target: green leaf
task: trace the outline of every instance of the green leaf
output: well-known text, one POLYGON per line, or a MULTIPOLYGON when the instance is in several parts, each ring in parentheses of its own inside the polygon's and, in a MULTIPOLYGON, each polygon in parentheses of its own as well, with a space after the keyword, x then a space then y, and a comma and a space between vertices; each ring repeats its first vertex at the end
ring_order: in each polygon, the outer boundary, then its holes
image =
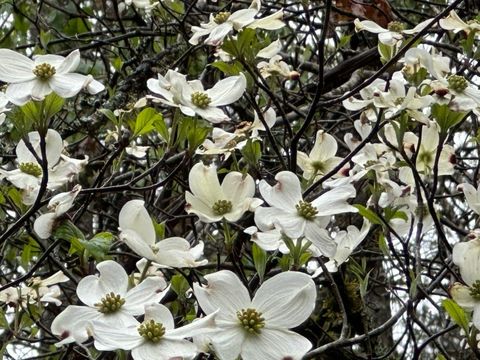
POLYGON ((252 248, 252 254, 255 268, 259 276, 260 280, 260 282, 263 282, 267 261, 267 255, 266 251, 261 248, 255 243, 253 243, 252 248))
POLYGON ((204 141, 207 137, 211 130, 211 127, 202 120, 194 118, 188 117, 183 117, 180 121, 178 128, 178 141, 184 141, 185 139, 188 141, 188 145, 189 151, 193 153, 204 141))
POLYGON ((173 276, 170 282, 172 290, 181 298, 185 297, 186 292, 190 287, 187 281, 182 275, 178 274, 173 276))
POLYGON ((118 119, 110 109, 108 109, 102 108, 97 110, 113 123, 116 125, 119 125, 119 121, 118 119))
POLYGON ((232 63, 227 63, 223 61, 217 61, 210 64, 210 65, 218 69, 228 76, 233 76, 237 75, 243 70, 243 66, 237 61, 236 61, 232 63))
POLYGON ((49 119, 59 112, 62 108, 65 102, 65 99, 52 92, 52 93, 45 97, 43 101, 43 115, 45 120, 49 119))
POLYGON ((449 315, 453 321, 465 331, 465 333, 468 333, 469 327, 469 320, 467 315, 463 309, 452 299, 446 299, 442 301, 442 305, 449 315))
POLYGON ((241 151, 243 157, 248 164, 253 167, 257 167, 259 161, 262 155, 260 141, 249 139, 241 151))
POLYGON ((467 112, 462 112, 452 111, 447 104, 439 105, 441 104, 433 104, 431 107, 431 113, 433 117, 439 125, 443 134, 446 134, 449 129, 453 126, 457 124, 466 116, 467 112))
POLYGON ((138 115, 135 122, 135 126, 133 130, 133 137, 140 136, 148 133, 156 129, 156 123, 161 122, 165 126, 162 114, 158 113, 155 109, 149 107, 142 110, 138 115))
POLYGON ((382 225, 383 223, 380 217, 371 210, 359 204, 352 205, 359 210, 359 214, 361 215, 368 220, 373 224, 375 224, 382 225))
POLYGON ((95 235, 94 237, 87 241, 83 240, 80 241, 84 247, 88 252, 91 255, 98 261, 104 260, 107 256, 107 254, 114 239, 114 235, 108 232, 102 232, 95 235))

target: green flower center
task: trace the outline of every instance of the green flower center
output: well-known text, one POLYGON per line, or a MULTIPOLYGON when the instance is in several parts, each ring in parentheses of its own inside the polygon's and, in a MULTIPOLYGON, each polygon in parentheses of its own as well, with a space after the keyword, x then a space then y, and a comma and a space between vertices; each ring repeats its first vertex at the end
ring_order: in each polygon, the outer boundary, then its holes
POLYGON ((205 92, 201 92, 197 91, 198 92, 193 92, 191 95, 191 100, 194 105, 200 108, 207 108, 211 102, 212 101, 210 97, 205 92))
POLYGON ((51 65, 47 63, 43 63, 38 65, 33 69, 33 71, 34 75, 38 77, 39 79, 43 80, 47 80, 52 77, 56 72, 56 68, 51 65))
POLYGON ((313 161, 311 165, 312 165, 313 169, 318 173, 323 173, 325 170, 325 163, 321 161, 313 161))
POLYGON ((237 311, 237 317, 242 327, 250 334, 259 334, 261 330, 265 325, 265 320, 262 316, 262 313, 258 312, 255 309, 249 308, 247 309, 242 309, 241 311, 237 311))
POLYGON ((467 81, 463 76, 455 75, 450 75, 447 80, 449 85, 449 88, 455 91, 460 93, 464 91, 468 86, 468 82, 467 81))
POLYGON ((387 29, 393 32, 403 32, 401 31, 405 30, 405 25, 401 22, 397 21, 393 21, 389 23, 388 22, 387 29))
POLYGON ((231 13, 229 12, 219 12, 214 18, 214 22, 218 24, 222 24, 222 23, 226 22, 231 15, 231 13))
POLYGON ((476 280, 470 287, 470 295, 476 300, 480 300, 480 280, 476 280))
POLYGON ((433 160, 433 155, 431 152, 425 151, 423 151, 419 153, 418 157, 418 161, 427 165, 431 164, 433 160))
POLYGON ((21 163, 19 164, 19 168, 22 172, 33 176, 38 177, 41 175, 42 175, 42 171, 41 167, 38 164, 31 162, 27 163, 21 163))
POLYGON ((215 215, 223 215, 230 212, 232 209, 232 202, 227 200, 217 200, 212 207, 212 209, 215 215))
POLYGON ((313 220, 318 212, 318 210, 314 207, 309 202, 301 201, 294 207, 296 207, 298 214, 299 215, 307 220, 313 220))
POLYGON ((165 327, 160 323, 155 322, 154 320, 152 320, 142 323, 138 329, 138 333, 145 339, 148 341, 155 343, 159 342, 164 335, 165 333, 165 327))
POLYGON ((125 301, 121 296, 112 292, 110 293, 105 295, 105 297, 101 299, 102 300, 98 303, 94 304, 98 309, 100 312, 108 314, 109 313, 113 313, 117 311, 124 305, 125 301))

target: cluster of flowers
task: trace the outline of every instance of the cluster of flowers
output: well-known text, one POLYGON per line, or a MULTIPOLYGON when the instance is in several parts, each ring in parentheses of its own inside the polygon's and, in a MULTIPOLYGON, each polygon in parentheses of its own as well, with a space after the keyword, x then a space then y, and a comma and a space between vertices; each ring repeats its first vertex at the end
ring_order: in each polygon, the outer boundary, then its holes
MULTIPOLYGON (((406 236, 416 224, 422 223, 422 232, 427 231, 432 223, 431 214, 418 211, 419 194, 426 200, 424 189, 417 189, 417 179, 452 174, 455 162, 454 147, 445 143, 444 129, 432 117, 432 105, 446 105, 450 111, 459 113, 480 112, 480 92, 460 75, 452 74, 446 58, 421 48, 413 48, 405 53, 403 70, 394 73, 389 81, 378 79, 360 91, 360 98, 347 98, 342 104, 348 111, 363 111, 354 125, 363 143, 361 149, 342 167, 343 158, 337 156, 337 142, 333 136, 321 130, 316 133, 315 143, 309 153, 298 152, 298 166, 307 185, 334 171, 332 179, 324 184, 324 192, 310 201, 302 196, 302 183, 294 172, 278 171, 273 186, 263 179, 258 182, 258 191, 262 198, 256 197, 257 183, 251 175, 233 170, 227 173, 220 184, 216 164, 196 163, 189 172, 189 191, 185 192, 186 212, 194 214, 204 223, 237 222, 248 212, 254 212, 255 225, 244 230, 255 243, 266 251, 290 252, 291 241, 306 247, 312 255, 329 257, 326 268, 334 273, 366 237, 371 225, 366 219, 361 229, 352 226, 332 234, 334 216, 359 211, 348 202, 357 195, 354 184, 369 174, 374 177, 381 191, 367 201, 384 209, 400 209, 403 215, 388 219, 397 236, 406 236), (421 125, 421 138, 408 130, 399 135, 403 115, 421 125), (369 138, 372 129, 380 119, 389 119, 375 144, 369 138), (422 79, 415 76, 424 68, 422 79), (413 162, 416 174, 408 164, 413 162)), ((190 291, 195 296, 201 317, 177 329, 171 311, 160 303, 170 289, 159 268, 203 267, 203 241, 193 246, 184 238, 172 237, 158 241, 153 222, 142 200, 131 200, 124 205, 119 214, 119 239, 143 259, 137 265, 139 271, 129 276, 118 262, 107 260, 97 264, 99 275, 88 275, 80 281, 76 291, 78 298, 85 306, 70 305, 57 316, 51 326, 52 332, 60 338, 58 345, 74 342, 81 344, 93 336, 95 348, 101 351, 131 350, 134 359, 170 359, 176 357, 192 358, 199 352, 213 352, 221 359, 259 359, 300 358, 313 346, 306 338, 290 330, 306 321, 315 307, 316 287, 310 276, 300 272, 283 272, 264 281, 252 298, 244 284, 234 273, 225 270, 204 275, 205 282, 194 283, 190 291)), ((9 84, 4 94, 0 92, 0 122, 4 119, 8 104, 22 105, 31 100, 40 101, 53 92, 64 98, 72 97, 84 89, 94 95, 105 88, 90 76, 73 73, 81 61, 77 50, 65 58, 53 55, 38 56, 33 60, 9 50, 0 49, 0 80, 9 84)), ((32 132, 16 146, 18 168, 11 170, 0 169, 0 176, 22 191, 24 204, 34 204, 43 178, 48 177, 47 189, 54 191, 72 181, 88 161, 69 158, 64 154, 65 146, 60 134, 51 128, 46 133, 32 132)), ((159 104, 177 108, 186 116, 198 116, 214 124, 231 121, 223 108, 239 100, 248 86, 245 74, 227 77, 206 90, 200 80, 187 80, 187 76, 170 69, 164 76, 148 80, 147 88, 161 97, 147 96, 159 104)), ((254 0, 249 9, 211 15, 209 22, 193 28, 192 44, 196 44, 205 36, 204 44, 217 46, 233 32, 248 28, 274 30, 283 27, 282 10, 259 20, 260 0, 254 0)), ((468 309, 475 309, 473 323, 480 329, 478 251, 479 239, 456 245, 453 257, 467 286, 455 283, 451 294, 458 303, 468 309)), ((251 140, 275 125, 276 115, 274 108, 266 108, 252 123, 233 134, 214 126, 211 139, 206 140, 198 150, 198 154, 230 154, 246 145, 247 134, 251 140)), ((68 280, 60 273, 44 280, 34 279, 30 285, 0 293, 0 302, 51 301, 60 306, 58 288, 52 285, 68 280)), ((34 229, 40 238, 50 238, 58 219, 68 212, 81 192, 81 186, 75 186, 71 191, 58 194, 50 200, 47 211, 36 219, 34 229)), ((276 74, 291 77, 291 71, 278 54, 282 46, 277 40, 258 53, 257 57, 270 59, 269 63, 258 63, 263 78, 276 74)), ((369 21, 356 21, 357 28, 378 33, 380 42, 395 48, 404 37, 424 29, 428 21, 411 30, 384 29, 369 21)), ((439 23, 445 30, 454 30, 473 31, 478 24, 465 24, 453 12, 439 23)), ((480 193, 467 183, 463 188, 471 207, 478 212, 480 193)), ((356 135, 347 134, 344 140, 352 152, 360 145, 356 135)), ((129 1, 139 8, 148 2, 129 1)), ((323 269, 318 269, 313 276, 319 275, 323 269)))

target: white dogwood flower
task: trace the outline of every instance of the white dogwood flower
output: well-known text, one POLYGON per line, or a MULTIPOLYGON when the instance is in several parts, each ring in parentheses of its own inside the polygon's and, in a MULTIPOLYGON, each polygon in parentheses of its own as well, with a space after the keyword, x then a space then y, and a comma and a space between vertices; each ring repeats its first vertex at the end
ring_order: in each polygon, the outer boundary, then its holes
POLYGON ((480 23, 477 19, 472 20, 467 23, 462 20, 454 10, 451 10, 447 17, 439 20, 439 26, 444 29, 452 31, 455 33, 462 31, 468 34, 472 31, 480 31, 480 23))
POLYGON ((194 292, 200 307, 207 315, 219 310, 216 319, 217 331, 209 335, 216 356, 221 360, 234 360, 240 357, 244 360, 258 360, 300 359, 312 346, 310 342, 302 336, 289 330, 302 324, 310 315, 314 309, 316 297, 316 286, 308 275, 297 272, 283 272, 265 281, 256 292, 252 300, 247 289, 233 272, 227 270, 223 270, 204 276, 208 283, 204 288, 197 283, 194 284, 194 292))
POLYGON ((5 120, 6 115, 4 113, 10 110, 7 106, 9 102, 4 92, 0 92, 0 125, 2 125, 5 120))
POLYGON ((220 221, 224 218, 228 221, 233 222, 238 221, 247 210, 251 211, 262 203, 261 200, 253 197, 255 193, 255 183, 252 177, 248 174, 232 171, 227 174, 220 185, 217 174, 217 167, 213 164, 208 166, 200 162, 192 167, 189 174, 189 184, 191 192, 187 191, 185 195, 186 201, 186 211, 197 215, 201 221, 209 223, 220 221))
POLYGON ((187 81, 186 76, 170 69, 164 77, 159 74, 158 79, 148 79, 147 84, 148 88, 153 92, 160 95, 163 98, 152 98, 167 105, 177 107, 187 116, 193 116, 197 115, 213 123, 218 123, 231 120, 219 107, 231 104, 241 98, 246 88, 246 77, 241 73, 237 76, 231 76, 221 80, 215 84, 212 88, 205 90, 200 80, 187 81))
POLYGON ((135 253, 164 267, 194 267, 206 264, 207 260, 196 261, 203 255, 203 248, 204 244, 200 241, 197 246, 191 247, 188 241, 179 237, 173 237, 164 239, 157 242, 155 230, 153 223, 147 210, 145 209, 143 200, 131 200, 124 205, 121 210, 119 216, 120 240, 126 243, 135 253))
POLYGON ((236 11, 233 14, 227 11, 221 12, 215 15, 210 14, 209 23, 201 23, 200 26, 193 26, 192 29, 193 34, 189 41, 190 44, 197 45, 200 38, 208 35, 204 42, 206 44, 216 46, 220 45, 228 34, 234 30, 239 31, 245 27, 254 28, 258 28, 268 30, 276 30, 281 28, 285 25, 281 19, 283 18, 283 10, 279 10, 273 14, 263 18, 255 19, 255 16, 259 13, 261 6, 260 0, 253 0, 249 8, 236 11))
POLYGON ((83 278, 77 286, 77 297, 87 306, 70 305, 53 320, 51 327, 52 333, 61 339, 57 346, 73 342, 81 343, 87 340, 91 333, 88 323, 95 320, 112 328, 137 324, 134 316, 143 315, 147 304, 159 302, 164 295, 167 285, 164 279, 159 277, 149 277, 135 287, 128 289, 129 283, 128 276, 123 267, 114 261, 106 260, 96 265, 100 275, 90 275, 83 278))
POLYGON ((476 238, 472 240, 455 244, 452 255, 453 262, 459 267, 462 278, 467 286, 460 283, 455 283, 450 290, 450 293, 453 299, 462 307, 468 311, 473 311, 472 321, 476 328, 480 330, 480 243, 480 239, 476 238))
POLYGON ((327 173, 336 167, 342 158, 335 156, 338 148, 337 142, 333 136, 324 132, 322 129, 316 132, 316 138, 315 143, 311 151, 308 155, 306 153, 299 151, 297 153, 297 164, 303 171, 303 177, 308 180, 314 178, 316 179, 327 173))
POLYGON ((76 185, 70 192, 66 192, 60 193, 51 198, 48 205, 49 212, 41 215, 35 220, 34 225, 34 229, 37 234, 40 238, 45 239, 49 238, 52 232, 53 227, 56 220, 58 218, 65 214, 73 205, 75 199, 81 190, 81 185, 76 185))
POLYGON ((32 60, 27 57, 9 49, 0 49, 0 80, 9 84, 6 91, 6 95, 11 102, 17 105, 22 105, 31 100, 41 100, 53 91, 61 97, 66 98, 72 97, 78 94, 84 88, 92 95, 104 90, 104 86, 90 76, 74 73, 80 63, 80 51, 76 50, 70 53, 66 58, 58 55, 38 55, 32 60))
POLYGON ((151 304, 145 306, 145 317, 142 323, 136 321, 128 326, 112 327, 102 322, 95 321, 92 323, 93 327, 93 334, 95 341, 94 345, 97 350, 104 351, 113 351, 118 349, 131 350, 131 354, 134 360, 154 360, 192 359, 198 353, 197 346, 191 342, 184 339, 207 333, 215 329, 215 312, 205 317, 179 328, 175 329, 174 319, 168 308, 160 304, 151 304))
MULTIPOLYGON (((43 171, 42 167, 37 158, 42 159, 40 144, 41 142, 39 133, 35 131, 28 133, 28 139, 36 155, 31 152, 23 140, 18 143, 15 152, 16 152, 18 168, 10 171, 0 169, 0 179, 4 178, 15 186, 23 191, 23 202, 28 205, 34 202, 41 184, 43 171)), ((57 189, 69 181, 80 172, 88 161, 88 156, 84 159, 80 160, 70 158, 62 154, 64 147, 63 141, 59 133, 49 128, 45 137, 46 156, 48 171, 48 181, 47 188, 51 190, 57 189)))
POLYGON ((322 254, 329 257, 334 255, 336 250, 336 244, 325 229, 332 215, 348 212, 357 212, 357 209, 347 203, 347 199, 354 197, 356 193, 355 189, 351 184, 346 184, 327 191, 311 202, 304 201, 302 197, 300 182, 296 175, 288 171, 282 171, 275 176, 276 184, 271 187, 264 179, 259 183, 260 194, 271 207, 258 207, 255 212, 255 223, 261 228, 263 223, 267 227, 273 224, 279 227, 289 238, 299 238, 303 236, 319 249, 322 254))

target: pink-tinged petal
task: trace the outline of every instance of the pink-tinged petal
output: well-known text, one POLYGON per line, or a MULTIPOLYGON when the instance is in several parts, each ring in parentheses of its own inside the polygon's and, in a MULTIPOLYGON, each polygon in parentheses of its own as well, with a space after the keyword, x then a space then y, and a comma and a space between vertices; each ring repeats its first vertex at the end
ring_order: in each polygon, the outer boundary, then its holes
POLYGON ((34 62, 25 56, 18 53, 14 51, 7 49, 0 49, 0 80, 4 82, 11 83, 19 83, 28 81, 32 80, 36 78, 33 72, 34 66, 34 62))
POLYGON ((322 216, 333 215, 341 213, 350 212, 357 212, 358 210, 352 206, 347 203, 347 199, 352 198, 356 196, 356 192, 355 188, 351 185, 345 185, 330 190, 320 196, 311 203, 318 211, 317 216, 322 216))
POLYGON ((15 83, 9 84, 6 90, 5 94, 9 101, 14 104, 20 106, 26 103, 31 100, 31 96, 32 90, 37 80, 33 79, 23 82, 19 83, 15 83))
POLYGON ((229 34, 232 31, 233 27, 231 23, 227 22, 221 24, 213 29, 210 33, 206 40, 203 42, 206 44, 214 46, 218 46, 223 40, 225 36, 229 34))
POLYGON ((135 232, 146 245, 154 245, 156 238, 155 230, 152 221, 148 212, 144 206, 144 200, 130 200, 122 208, 119 214, 119 226, 122 232, 129 230, 135 232))
POLYGON ((237 76, 231 76, 216 83, 213 88, 206 91, 211 100, 210 106, 216 107, 220 106, 224 106, 232 103, 240 99, 245 91, 246 87, 246 77, 241 73, 237 76))
POLYGON ((309 340, 298 334, 287 330, 265 329, 258 335, 248 337, 243 345, 242 352, 241 351, 242 360, 256 360, 260 359, 265 360, 278 360, 285 359, 300 360, 312 346, 309 340))
MULTIPOLYGON (((234 360, 238 359, 240 354, 242 350, 243 345, 247 336, 246 331, 236 324, 228 326, 223 326, 218 328, 219 331, 212 334, 210 336, 216 356, 221 360, 234 360)), ((258 356, 255 360, 259 360, 258 356)))
POLYGON ((209 223, 220 221, 222 218, 222 216, 216 215, 213 213, 212 206, 208 204, 200 198, 196 197, 187 191, 185 195, 186 199, 186 207, 185 209, 188 214, 192 213, 197 215, 202 222, 209 223))
POLYGON ((73 51, 65 58, 61 58, 63 59, 56 69, 57 73, 61 74, 65 73, 69 73, 75 71, 78 67, 80 63, 80 51, 77 49, 73 51))
POLYGON ((217 174, 217 167, 214 165, 206 166, 201 161, 192 167, 189 174, 189 185, 193 194, 206 204, 211 206, 218 200, 225 200, 225 196, 220 185, 217 174))
POLYGON ((274 177, 277 182, 274 186, 270 186, 265 180, 260 181, 259 188, 260 192, 264 199, 269 205, 288 211, 297 212, 295 207, 302 199, 300 183, 297 177, 294 173, 287 171, 281 171, 274 177))
POLYGON ((97 268, 100 274, 99 276, 91 275, 84 277, 79 283, 77 287, 77 295, 82 302, 91 307, 94 307, 96 303, 100 302, 105 295, 112 292, 116 295, 124 297, 127 291, 128 283, 128 277, 123 267, 114 261, 110 260, 107 260, 97 264, 97 268))
POLYGON ((132 315, 136 316, 144 314, 146 304, 158 303, 164 296, 166 292, 164 290, 168 287, 164 279, 160 277, 148 277, 138 285, 129 290, 125 296, 125 303, 122 307, 123 310, 132 315))
POLYGON ((205 313, 209 314, 214 312, 218 309, 220 309, 219 317, 230 319, 236 318, 236 312, 241 309, 248 308, 251 302, 248 291, 241 281, 233 272, 227 270, 224 270, 204 276, 208 283, 203 287, 196 283, 194 285, 194 289, 195 295, 200 306, 205 313))
POLYGON ((56 74, 48 80, 48 82, 52 90, 58 95, 63 98, 69 98, 74 96, 78 94, 83 88, 87 82, 88 78, 84 75, 75 73, 66 73, 64 74, 56 74))
POLYGON ((97 319, 101 316, 101 313, 96 310, 89 307, 81 306, 69 305, 66 309, 56 316, 52 323, 51 328, 52 333, 60 338, 60 342, 55 345, 59 346, 73 342, 82 343, 86 341, 90 336, 87 330, 87 326, 88 322, 97 319))
POLYGON ((175 326, 173 317, 169 309, 165 306, 161 304, 148 304, 150 305, 145 305, 144 309, 145 315, 145 322, 152 320, 163 325, 167 331, 173 330, 175 326))
POLYGON ((184 340, 174 340, 166 338, 157 343, 145 342, 132 350, 132 356, 134 360, 162 360, 185 359, 192 359, 197 353, 197 346, 191 342, 184 340))
POLYGON ((288 271, 276 275, 263 283, 256 293, 252 301, 252 307, 262 313, 265 320, 266 328, 292 328, 300 325, 307 319, 315 308, 316 296, 316 288, 315 284, 309 275, 298 272, 288 271))
POLYGON ((305 228, 305 238, 311 242, 314 246, 318 248, 323 255, 329 257, 334 257, 337 247, 335 242, 330 236, 328 232, 314 221, 307 221, 305 228))

